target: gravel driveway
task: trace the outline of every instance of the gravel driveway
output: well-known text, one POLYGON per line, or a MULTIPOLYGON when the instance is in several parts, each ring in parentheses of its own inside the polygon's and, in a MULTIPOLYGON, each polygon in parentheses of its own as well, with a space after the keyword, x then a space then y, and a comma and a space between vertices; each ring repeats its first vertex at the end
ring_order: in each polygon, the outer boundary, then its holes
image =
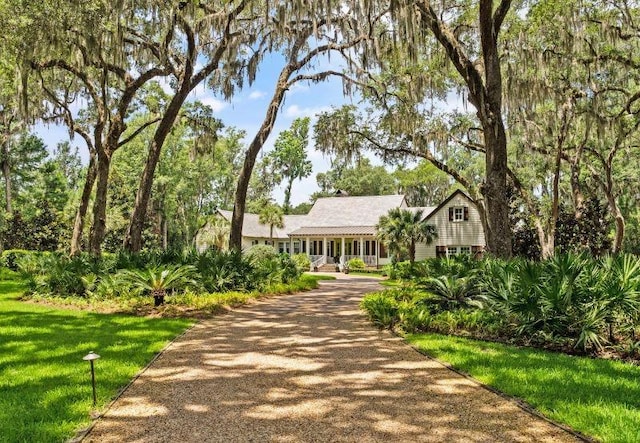
POLYGON ((200 323, 168 348, 133 384, 98 422, 84 441, 95 442, 439 442, 576 441, 575 437, 524 411, 512 402, 482 388, 473 382, 424 357, 387 332, 381 332, 371 326, 357 307, 362 295, 380 288, 374 279, 349 278, 321 283, 320 289, 306 293, 268 299, 200 323))

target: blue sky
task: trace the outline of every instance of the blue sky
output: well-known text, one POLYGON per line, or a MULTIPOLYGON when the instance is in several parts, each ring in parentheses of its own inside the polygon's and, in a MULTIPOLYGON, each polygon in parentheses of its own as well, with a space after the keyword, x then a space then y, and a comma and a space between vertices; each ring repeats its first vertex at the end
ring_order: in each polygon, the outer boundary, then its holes
MULTIPOLYGON (((276 79, 282 66, 282 59, 278 56, 264 61, 254 83, 251 87, 247 85, 234 96, 229 102, 213 95, 210 90, 202 86, 196 89, 191 95, 191 100, 198 100, 212 107, 216 116, 222 120, 226 126, 232 126, 246 131, 245 144, 249 143, 262 123, 269 102, 273 93, 276 79)), ((336 78, 331 78, 325 82, 316 84, 298 83, 287 93, 279 114, 273 131, 262 151, 266 152, 273 148, 273 144, 279 132, 288 128, 295 118, 308 116, 312 118, 312 126, 315 121, 314 115, 352 100, 343 96, 342 80, 336 78)), ((292 194, 292 205, 307 201, 310 195, 318 189, 315 178, 316 174, 330 169, 329 160, 313 149, 313 139, 308 148, 308 155, 313 164, 313 172, 310 177, 294 183, 292 194)), ((53 149, 59 142, 69 140, 68 132, 65 127, 53 125, 37 125, 34 129, 37 134, 44 139, 49 148, 53 149)), ((71 142, 78 147, 84 159, 88 157, 86 147, 78 136, 71 142)), ((277 189, 274 197, 280 204, 283 200, 283 189, 277 189)), ((326 66, 336 65, 332 63, 322 63, 326 66)))

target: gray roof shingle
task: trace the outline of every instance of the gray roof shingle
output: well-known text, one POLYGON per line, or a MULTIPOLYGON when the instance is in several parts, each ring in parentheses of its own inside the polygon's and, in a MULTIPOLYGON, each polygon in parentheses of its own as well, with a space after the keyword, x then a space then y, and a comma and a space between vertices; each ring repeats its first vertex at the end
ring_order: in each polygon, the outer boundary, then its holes
MULTIPOLYGON (((270 229, 268 225, 263 225, 259 223, 259 214, 245 213, 244 218, 242 234, 244 237, 261 238, 270 238, 270 229)), ((307 216, 305 215, 284 215, 284 229, 273 228, 273 237, 276 239, 288 239, 288 234, 287 233, 300 228, 307 216)), ((218 211, 226 220, 231 221, 232 217, 232 211, 222 210, 218 211)))
POLYGON ((374 226, 378 223, 380 216, 387 214, 390 209, 405 206, 404 202, 405 198, 403 195, 388 195, 384 196, 372 196, 338 197, 320 198, 315 203, 307 216, 308 220, 304 224, 305 227, 325 227, 348 226, 374 226))

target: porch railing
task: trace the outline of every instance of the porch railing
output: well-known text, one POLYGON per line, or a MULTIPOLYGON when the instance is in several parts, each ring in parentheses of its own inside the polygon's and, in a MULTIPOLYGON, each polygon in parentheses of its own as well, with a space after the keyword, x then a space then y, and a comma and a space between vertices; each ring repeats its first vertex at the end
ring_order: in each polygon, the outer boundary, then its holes
POLYGON ((366 266, 374 267, 377 266, 376 257, 375 255, 365 255, 361 257, 360 255, 345 255, 341 257, 341 263, 346 263, 350 260, 354 258, 362 258, 366 266))
POLYGON ((310 259, 311 263, 310 268, 312 271, 317 267, 319 267, 326 263, 326 257, 323 255, 310 255, 310 259))

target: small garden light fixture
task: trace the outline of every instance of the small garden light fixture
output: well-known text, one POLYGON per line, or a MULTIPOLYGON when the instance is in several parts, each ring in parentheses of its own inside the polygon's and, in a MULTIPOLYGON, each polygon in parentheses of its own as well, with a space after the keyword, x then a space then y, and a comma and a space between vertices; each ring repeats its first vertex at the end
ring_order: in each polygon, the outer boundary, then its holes
POLYGON ((97 402, 96 391, 95 375, 94 366, 94 361, 100 358, 100 355, 97 354, 92 351, 90 351, 90 353, 83 357, 83 360, 88 361, 90 362, 91 372, 92 385, 93 393, 93 406, 95 407, 97 402))

